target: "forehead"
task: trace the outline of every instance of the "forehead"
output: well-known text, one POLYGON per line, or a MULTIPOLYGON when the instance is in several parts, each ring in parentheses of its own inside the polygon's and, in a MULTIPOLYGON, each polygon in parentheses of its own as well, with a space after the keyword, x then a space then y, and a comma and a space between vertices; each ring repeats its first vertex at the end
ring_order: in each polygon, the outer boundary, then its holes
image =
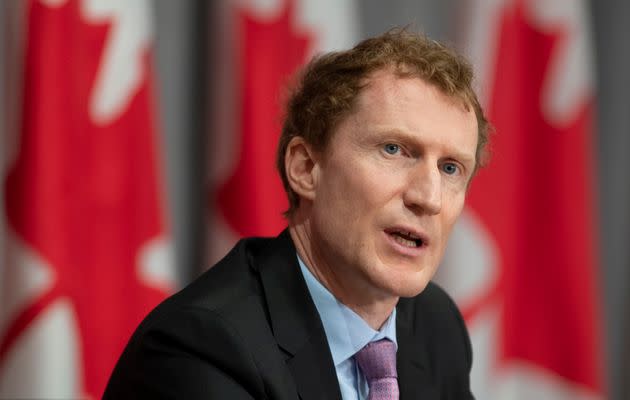
MULTIPOLYGON (((453 107, 453 111, 466 112, 473 108, 460 96, 447 94, 435 84, 405 67, 396 67, 390 66, 373 72, 365 78, 362 89, 358 94, 353 111, 358 111, 362 108, 373 106, 381 107, 404 102, 411 103, 415 101, 417 106, 428 101, 443 103, 453 107)), ((411 108, 415 104, 409 104, 411 108)))
POLYGON ((447 95, 434 85, 418 77, 407 75, 401 76, 392 69, 384 69, 372 73, 365 81, 363 88, 357 97, 354 107, 350 114, 341 120, 333 137, 343 131, 353 130, 356 135, 366 135, 377 132, 398 131, 414 137, 415 139, 445 144, 456 147, 458 151, 475 153, 478 138, 477 119, 472 107, 467 106, 461 98, 447 95))

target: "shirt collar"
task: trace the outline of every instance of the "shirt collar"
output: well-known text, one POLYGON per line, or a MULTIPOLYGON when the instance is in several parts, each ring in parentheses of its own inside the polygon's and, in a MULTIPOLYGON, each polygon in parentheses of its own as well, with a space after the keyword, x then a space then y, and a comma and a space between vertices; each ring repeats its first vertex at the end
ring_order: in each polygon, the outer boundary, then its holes
POLYGON ((374 330, 357 314, 334 297, 331 292, 316 279, 298 255, 299 264, 307 286, 321 319, 329 345, 335 367, 351 357, 368 343, 386 338, 392 341, 397 347, 396 332, 396 311, 395 307, 379 332, 374 330))

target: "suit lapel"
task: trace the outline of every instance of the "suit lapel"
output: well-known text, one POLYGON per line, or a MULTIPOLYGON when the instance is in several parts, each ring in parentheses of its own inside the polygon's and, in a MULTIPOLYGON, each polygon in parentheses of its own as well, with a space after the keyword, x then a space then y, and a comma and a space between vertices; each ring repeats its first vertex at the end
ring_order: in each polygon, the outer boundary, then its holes
POLYGON ((286 229, 268 248, 262 250, 251 265, 258 266, 269 312, 269 316, 274 335, 280 348, 285 352, 288 366, 294 378, 298 393, 303 400, 330 399, 340 399, 341 397, 334 366, 325 334, 319 315, 309 293, 298 265, 295 248, 286 229))
POLYGON ((423 346, 424 341, 420 332, 414 332, 413 317, 413 310, 411 307, 411 301, 407 299, 401 299, 397 308, 396 323, 398 348, 397 355, 397 367, 400 395, 400 400, 413 400, 417 399, 428 400, 439 399, 438 392, 431 381, 430 377, 429 362, 426 350, 423 346))

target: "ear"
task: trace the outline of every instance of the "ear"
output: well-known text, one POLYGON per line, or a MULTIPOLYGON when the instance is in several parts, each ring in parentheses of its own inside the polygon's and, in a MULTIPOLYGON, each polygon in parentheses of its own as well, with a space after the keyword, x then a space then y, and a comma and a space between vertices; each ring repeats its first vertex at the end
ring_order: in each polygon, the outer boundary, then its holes
POLYGON ((307 143, 302 137, 296 136, 291 139, 287 147, 285 154, 285 169, 289 184, 293 190, 302 198, 310 200, 314 199, 318 179, 317 178, 319 169, 316 157, 311 145, 307 143))

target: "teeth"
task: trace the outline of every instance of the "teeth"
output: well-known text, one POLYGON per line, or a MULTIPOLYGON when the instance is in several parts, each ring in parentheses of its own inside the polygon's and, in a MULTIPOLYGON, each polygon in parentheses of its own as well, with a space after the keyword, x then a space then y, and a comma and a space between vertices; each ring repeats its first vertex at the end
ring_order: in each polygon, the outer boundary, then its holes
POLYGON ((402 237, 398 235, 395 235, 394 238, 397 242, 405 246, 410 247, 417 247, 417 243, 413 240, 409 240, 402 237))
POLYGON ((408 237, 415 240, 420 239, 420 237, 408 231, 398 231, 397 233, 400 235, 408 237))

